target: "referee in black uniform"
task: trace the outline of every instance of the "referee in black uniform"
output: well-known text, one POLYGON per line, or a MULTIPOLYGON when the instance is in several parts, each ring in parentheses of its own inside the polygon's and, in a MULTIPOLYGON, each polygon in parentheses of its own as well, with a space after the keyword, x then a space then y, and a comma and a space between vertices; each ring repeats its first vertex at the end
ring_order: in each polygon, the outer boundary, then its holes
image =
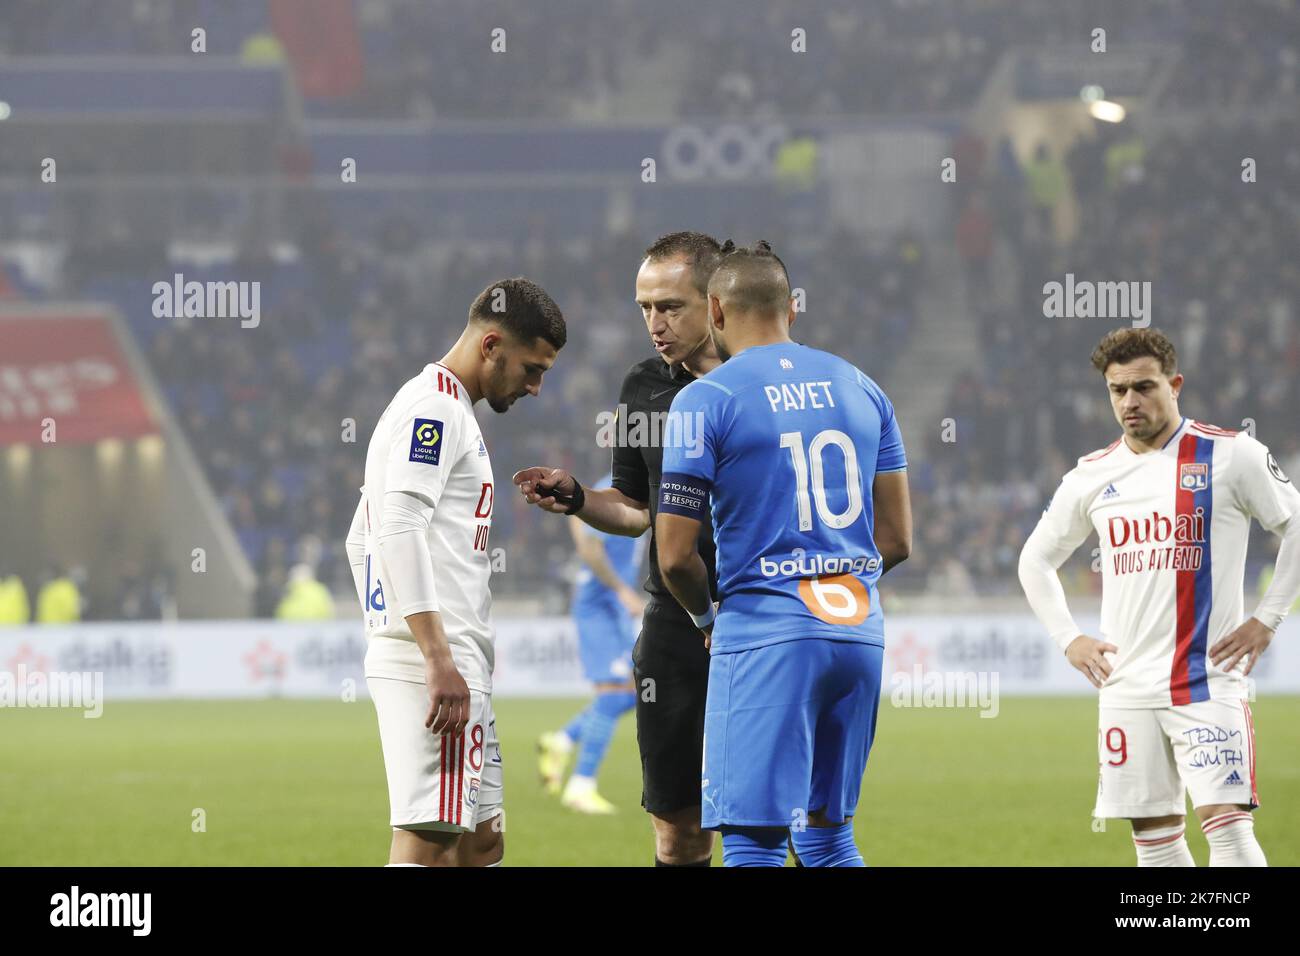
MULTIPOLYGON (((527 500, 552 513, 573 514, 597 530, 634 537, 651 530, 649 575, 645 587, 649 595, 641 632, 634 651, 637 735, 643 771, 643 807, 652 815, 656 840, 656 866, 709 866, 712 854, 712 832, 699 828, 704 715, 709 663, 702 634, 666 588, 660 574, 653 531, 662 469, 662 422, 678 391, 720 364, 708 331, 707 284, 721 256, 719 242, 699 232, 680 232, 663 236, 647 249, 636 278, 636 297, 658 356, 634 365, 625 378, 619 395, 618 434, 627 436, 627 444, 614 444, 612 488, 588 492, 565 470, 532 466, 512 476, 527 500)), ((698 540, 714 595, 717 589, 713 537, 707 523, 698 540)))

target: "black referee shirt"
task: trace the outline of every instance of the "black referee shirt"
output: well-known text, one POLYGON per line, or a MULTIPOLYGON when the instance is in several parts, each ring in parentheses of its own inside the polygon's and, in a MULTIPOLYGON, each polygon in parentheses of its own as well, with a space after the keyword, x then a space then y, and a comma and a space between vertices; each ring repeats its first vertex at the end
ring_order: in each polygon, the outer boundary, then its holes
MULTIPOLYGON (((654 531, 662 472, 662 422, 677 393, 696 378, 681 365, 671 367, 656 355, 632 367, 625 378, 620 393, 617 425, 612 458, 613 487, 631 499, 648 503, 650 516, 650 564, 645 589, 650 596, 647 609, 664 616, 674 615, 688 628, 694 626, 692 620, 665 586, 659 569, 654 531), (638 420, 644 423, 641 428, 644 437, 657 439, 637 442, 634 432, 638 420), (628 439, 628 445, 620 444, 622 438, 628 439)), ((714 542, 710 518, 706 511, 698 542, 698 550, 708 569, 710 592, 716 600, 717 589, 714 542)))

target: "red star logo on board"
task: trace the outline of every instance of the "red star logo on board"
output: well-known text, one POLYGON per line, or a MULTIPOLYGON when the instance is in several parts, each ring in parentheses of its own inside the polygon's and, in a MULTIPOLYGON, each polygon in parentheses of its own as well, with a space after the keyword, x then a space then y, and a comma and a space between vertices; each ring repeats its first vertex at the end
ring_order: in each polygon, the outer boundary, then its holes
POLYGON ((272 680, 282 680, 284 676, 287 657, 284 653, 275 649, 268 640, 263 639, 259 641, 254 649, 243 656, 243 660, 249 668, 251 678, 255 682, 264 678, 272 680))
POLYGON ((910 674, 917 666, 924 672, 931 652, 930 648, 921 644, 917 639, 914 632, 909 631, 904 634, 903 639, 890 647, 889 652, 893 673, 902 672, 910 674))
POLYGON ((52 662, 46 655, 35 653, 30 644, 24 643, 19 646, 15 655, 6 661, 6 670, 16 674, 21 666, 28 672, 49 672, 52 662))

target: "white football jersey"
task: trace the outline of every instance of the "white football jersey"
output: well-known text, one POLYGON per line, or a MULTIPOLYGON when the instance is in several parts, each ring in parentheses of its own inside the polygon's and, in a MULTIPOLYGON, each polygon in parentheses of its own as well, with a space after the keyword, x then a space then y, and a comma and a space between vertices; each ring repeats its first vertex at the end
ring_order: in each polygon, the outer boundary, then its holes
POLYGON ((455 664, 470 687, 489 693, 494 656, 489 583, 490 563, 487 544, 493 507, 494 489, 490 460, 465 387, 446 367, 433 362, 400 389, 378 421, 368 447, 365 470, 366 527, 365 560, 365 625, 369 643, 366 675, 424 682, 423 659, 402 613, 402 595, 396 593, 378 549, 385 495, 391 490, 418 494, 434 505, 427 539, 435 576, 439 612, 455 664))
POLYGON ((1265 446, 1246 433, 1232 432, 1184 418, 1162 450, 1136 454, 1123 439, 1080 459, 1063 480, 1033 533, 1057 566, 1095 531, 1099 537, 1102 580, 1101 634, 1095 636, 1117 646, 1112 673, 1099 694, 1102 707, 1163 707, 1200 701, 1241 699, 1248 696, 1243 663, 1230 673, 1209 662, 1207 650, 1245 621, 1243 583, 1250 519, 1271 531, 1300 511, 1300 496, 1265 446))

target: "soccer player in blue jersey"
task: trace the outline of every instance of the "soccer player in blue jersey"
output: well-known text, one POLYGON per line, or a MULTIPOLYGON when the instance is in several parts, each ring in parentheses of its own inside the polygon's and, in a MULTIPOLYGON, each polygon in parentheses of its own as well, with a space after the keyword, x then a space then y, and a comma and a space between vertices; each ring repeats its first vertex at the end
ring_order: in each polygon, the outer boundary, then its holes
POLYGON ((724 866, 783 866, 788 840, 804 866, 863 866, 851 826, 874 733, 880 687, 884 631, 876 581, 911 552, 911 520, 904 449, 892 405, 875 382, 838 356, 796 344, 788 333, 795 316, 786 268, 765 243, 737 250, 730 243, 708 286, 711 334, 724 364, 682 390, 671 405, 656 528, 660 569, 671 591, 703 632, 711 649, 702 782, 702 826, 722 832, 724 866), (706 573, 694 546, 706 508, 710 508, 717 551, 718 606, 711 604, 706 573))
MULTIPOLYGON (((632 651, 645 603, 637 592, 644 548, 642 539, 600 532, 578 521, 570 521, 570 527, 582 564, 575 586, 571 610, 576 626, 579 652, 585 676, 595 685, 596 695, 588 707, 574 717, 563 730, 544 733, 539 740, 539 771, 546 790, 559 795, 562 777, 572 750, 578 745, 577 762, 560 799, 567 808, 587 814, 611 814, 616 808, 596 790, 596 777, 620 718, 636 705, 632 672, 632 651)), ((612 474, 607 474, 591 490, 612 487, 612 474)))

